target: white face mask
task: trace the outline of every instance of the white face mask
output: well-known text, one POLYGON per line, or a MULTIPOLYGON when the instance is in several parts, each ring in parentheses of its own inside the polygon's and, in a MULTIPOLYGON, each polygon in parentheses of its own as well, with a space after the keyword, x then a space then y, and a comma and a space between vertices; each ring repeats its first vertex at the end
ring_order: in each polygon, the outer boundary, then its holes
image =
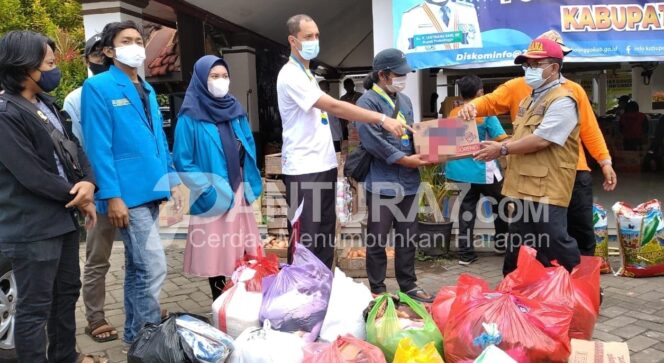
POLYGON ((534 90, 540 88, 551 76, 551 75, 544 80, 543 75, 544 70, 550 67, 551 65, 544 68, 527 68, 525 71, 525 79, 527 84, 534 90))
POLYGON ((124 64, 128 66, 133 68, 137 68, 142 65, 146 58, 145 48, 139 45, 135 44, 125 46, 117 47, 115 49, 115 59, 124 64))
POLYGON ((229 79, 221 78, 212 80, 208 80, 208 90, 213 96, 217 98, 221 98, 225 97, 228 93, 229 89, 230 81, 229 79))
POLYGON ((396 93, 401 92, 405 89, 406 85, 406 77, 408 76, 403 76, 399 77, 396 77, 392 79, 392 84, 390 85, 386 85, 387 90, 392 93, 396 93))

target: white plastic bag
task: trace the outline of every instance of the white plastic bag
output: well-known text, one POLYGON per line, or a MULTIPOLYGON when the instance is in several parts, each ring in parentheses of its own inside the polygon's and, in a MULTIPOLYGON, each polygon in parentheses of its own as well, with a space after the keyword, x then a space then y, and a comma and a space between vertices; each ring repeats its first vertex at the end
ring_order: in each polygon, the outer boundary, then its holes
POLYGON ((233 349, 233 343, 232 338, 210 325, 189 315, 181 315, 176 318, 177 332, 191 348, 196 359, 201 363, 223 363, 231 353, 233 349))
POLYGON ((473 363, 517 363, 513 358, 499 348, 494 345, 489 345, 478 357, 473 363))
POLYGON ((244 281, 252 278, 254 270, 249 269, 245 269, 239 279, 232 288, 222 294, 212 305, 213 323, 215 327, 231 336, 231 337, 236 338, 244 331, 249 328, 260 328, 259 315, 262 302, 262 293, 256 292, 248 292, 244 281))
POLYGON ((366 337, 366 325, 363 316, 363 311, 373 299, 370 291, 364 284, 355 282, 352 278, 348 277, 340 270, 336 267, 332 287, 331 295, 327 313, 324 320, 320 335, 320 339, 328 342, 334 342, 338 337, 349 334, 363 341, 366 337))
POLYGON ((254 328, 250 328, 246 330, 235 340, 233 353, 228 360, 229 363, 300 363, 303 359, 303 349, 307 343, 304 340, 295 334, 276 331, 271 329, 269 321, 266 320, 263 327, 259 329, 254 328))

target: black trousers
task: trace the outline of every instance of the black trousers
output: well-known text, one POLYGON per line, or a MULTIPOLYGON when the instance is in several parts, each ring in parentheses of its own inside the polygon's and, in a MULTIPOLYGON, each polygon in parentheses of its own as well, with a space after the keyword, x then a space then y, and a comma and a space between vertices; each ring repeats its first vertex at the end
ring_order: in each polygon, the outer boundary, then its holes
POLYGON ((586 171, 577 171, 574 187, 572 192, 572 196, 568 210, 567 219, 568 225, 567 229, 570 236, 574 238, 577 242, 581 255, 588 256, 594 256, 596 243, 594 233, 592 205, 593 206, 592 176, 590 172, 586 171))
POLYGON ((544 266, 552 266, 551 262, 557 260, 558 264, 564 267, 571 272, 574 267, 580 263, 580 254, 576 240, 567 233, 567 208, 563 207, 520 200, 515 200, 515 214, 509 225, 510 242, 507 247, 502 274, 506 275, 516 269, 519 250, 522 244, 537 249, 537 258, 544 266), (541 211, 539 213, 532 211, 541 211))
POLYGON ((415 272, 415 258, 418 234, 417 228, 418 224, 416 218, 411 219, 407 218, 412 208, 416 208, 416 195, 405 196, 402 201, 396 204, 396 208, 404 218, 397 218, 390 207, 395 203, 380 203, 377 199, 388 200, 396 198, 367 192, 368 217, 366 242, 367 248, 366 268, 371 291, 375 294, 386 292, 386 286, 384 282, 386 277, 387 259, 385 248, 388 244, 388 236, 393 226, 395 231, 394 237, 395 255, 395 273, 400 290, 406 292, 417 287, 417 280, 415 272))
POLYGON ((2 245, 2 252, 11 260, 18 293, 14 331, 16 351, 19 363, 74 363, 78 356, 76 349, 76 332, 75 309, 80 292, 79 242, 78 231, 43 241, 10 244, 14 246, 2 245))
MULTIPOLYGON (((300 219, 300 243, 311 251, 327 266, 331 269, 334 261, 336 219, 335 200, 336 190, 337 168, 324 172, 299 175, 284 175, 284 181, 286 188, 286 194, 289 207, 289 216, 293 215, 300 203, 304 202, 303 209, 300 219)), ((288 229, 290 234, 292 230, 289 220, 288 229)))
POLYGON ((497 248, 504 248, 508 234, 508 222, 499 216, 507 216, 507 211, 503 210, 500 214, 499 209, 504 198, 501 193, 502 189, 502 181, 494 180, 493 184, 470 184, 470 188, 464 197, 460 206, 458 218, 459 231, 458 238, 459 255, 462 260, 469 260, 475 257, 474 247, 473 243, 474 239, 474 227, 476 218, 477 204, 482 195, 492 198, 496 201, 492 206, 494 217, 495 237, 495 243, 497 248))

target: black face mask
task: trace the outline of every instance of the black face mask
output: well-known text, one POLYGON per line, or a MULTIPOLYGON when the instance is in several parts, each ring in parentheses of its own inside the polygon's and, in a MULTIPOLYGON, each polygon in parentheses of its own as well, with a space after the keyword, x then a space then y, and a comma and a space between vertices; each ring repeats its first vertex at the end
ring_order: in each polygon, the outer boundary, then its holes
POLYGON ((57 88, 60 82, 61 78, 61 70, 57 67, 53 69, 48 71, 41 71, 41 76, 39 80, 40 81, 36 81, 37 85, 45 92, 50 92, 57 88))
POLYGON ((103 64, 89 63, 89 66, 88 66, 93 75, 96 75, 104 72, 108 70, 109 67, 103 64))

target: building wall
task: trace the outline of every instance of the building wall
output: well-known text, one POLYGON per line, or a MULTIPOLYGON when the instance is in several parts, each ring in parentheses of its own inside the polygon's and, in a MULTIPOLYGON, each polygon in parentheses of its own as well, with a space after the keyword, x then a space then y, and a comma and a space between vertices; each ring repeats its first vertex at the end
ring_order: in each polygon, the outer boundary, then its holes
POLYGON ((649 112, 660 113, 664 113, 664 108, 657 109, 653 109, 652 98, 654 92, 664 92, 664 65, 660 65, 654 71, 649 85, 645 85, 643 81, 643 77, 641 76, 642 68, 634 68, 632 71, 632 90, 633 88, 632 98, 638 102, 640 107, 640 112, 651 113, 649 112))

